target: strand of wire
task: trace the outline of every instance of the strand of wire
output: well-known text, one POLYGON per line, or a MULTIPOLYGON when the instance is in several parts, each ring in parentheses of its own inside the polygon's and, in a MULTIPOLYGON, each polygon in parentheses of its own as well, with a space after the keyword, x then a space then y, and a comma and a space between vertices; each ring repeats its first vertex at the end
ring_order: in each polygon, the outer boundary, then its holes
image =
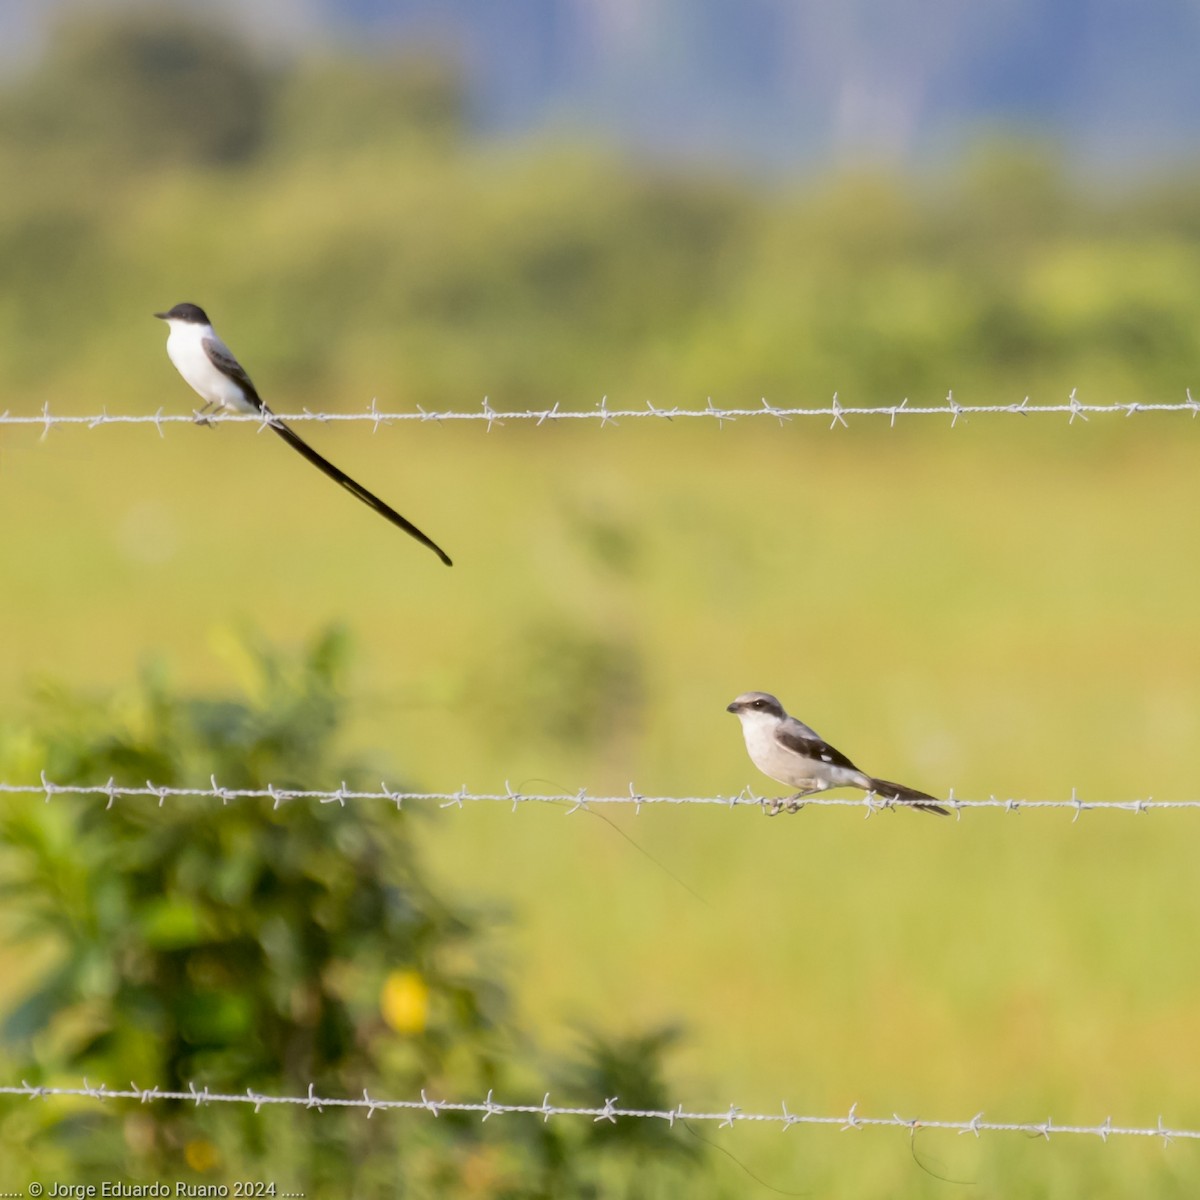
MULTIPOLYGON (((49 779, 43 770, 39 784, 0 783, 0 795, 40 797, 48 803, 56 797, 103 797, 109 809, 119 800, 154 799, 161 808, 169 799, 210 798, 225 804, 240 800, 271 800, 275 809, 289 802, 305 801, 344 806, 352 802, 389 802, 399 809, 406 803, 433 803, 443 808, 465 808, 468 804, 508 803, 514 811, 522 805, 569 804, 568 813, 594 806, 631 806, 638 812, 645 806, 707 806, 772 810, 778 803, 776 798, 759 795, 747 789, 732 795, 694 796, 649 795, 640 792, 631 784, 626 794, 592 796, 585 788, 571 794, 523 793, 506 783, 503 792, 472 792, 464 787, 454 792, 394 790, 382 781, 378 790, 351 789, 343 782, 336 790, 306 789, 273 785, 257 788, 224 787, 212 776, 207 787, 178 787, 147 782, 143 785, 118 784, 113 777, 102 784, 60 784, 49 779)), ((1076 820, 1086 810, 1140 813, 1200 809, 1200 800, 1155 800, 1151 797, 1128 800, 1083 800, 1073 788, 1071 798, 1034 800, 1018 798, 959 799, 952 790, 941 803, 960 817, 965 810, 994 809, 1013 813, 1028 810, 1070 810, 1076 820)), ((869 793, 861 797, 805 796, 799 803, 803 806, 859 809, 868 817, 881 811, 908 806, 893 799, 869 793)))
MULTIPOLYGON (((884 417, 894 427, 900 417, 948 417, 952 427, 963 417, 1005 415, 1066 415, 1071 423, 1101 415, 1129 416, 1154 412, 1200 414, 1200 403, 1187 391, 1184 401, 1084 403, 1073 390, 1063 403, 1031 404, 1029 398, 1009 404, 960 404, 950 392, 943 403, 930 405, 910 404, 906 398, 898 404, 879 406, 841 404, 836 394, 828 405, 804 406, 779 406, 762 399, 757 406, 721 408, 708 399, 704 407, 659 407, 647 402, 644 408, 611 408, 605 396, 594 409, 562 409, 557 402, 550 408, 505 411, 494 408, 486 398, 478 411, 428 410, 405 412, 382 412, 374 401, 362 412, 317 412, 306 408, 299 412, 274 414, 276 419, 292 422, 367 422, 375 432, 379 427, 406 421, 437 422, 485 422, 488 428, 508 422, 531 422, 537 425, 568 421, 598 421, 602 427, 626 419, 715 419, 720 424, 744 418, 775 418, 781 425, 795 418, 828 418, 832 427, 848 427, 848 417, 884 417)), ((0 425, 41 427, 44 437, 55 426, 100 427, 118 425, 153 425, 163 437, 166 424, 196 424, 200 414, 170 413, 161 408, 150 414, 110 414, 105 410, 93 415, 53 414, 48 403, 36 414, 0 412, 0 425)), ((270 422, 257 414, 221 413, 203 417, 204 423, 247 422, 266 428, 270 422)))
POLYGON ((537 1115, 548 1121, 552 1117, 581 1117, 616 1123, 621 1120, 660 1120, 673 1126, 676 1121, 707 1122, 731 1128, 740 1123, 775 1125, 785 1130, 794 1126, 829 1126, 843 1131, 891 1128, 944 1130, 960 1134, 1015 1133, 1050 1138, 1052 1134, 1089 1135, 1107 1141, 1109 1137, 1161 1138, 1165 1145, 1174 1139, 1200 1140, 1200 1131, 1166 1126, 1160 1114, 1155 1126, 1115 1125, 1110 1115, 1101 1125, 1056 1123, 1050 1118, 1036 1122, 985 1121, 983 1111, 968 1120, 946 1120, 903 1117, 898 1114, 882 1117, 860 1115, 855 1104, 841 1115, 810 1115, 791 1113, 785 1102, 778 1113, 746 1112, 736 1106, 714 1111, 690 1111, 681 1104, 672 1109, 639 1109, 619 1106, 619 1097, 606 1098, 602 1106, 552 1104, 547 1092, 541 1104, 498 1103, 491 1089, 481 1101, 457 1101, 430 1098, 423 1089, 419 1099, 383 1099, 370 1096, 365 1088, 362 1097, 318 1096, 312 1083, 304 1096, 266 1094, 247 1089, 246 1093, 221 1093, 189 1083, 187 1090, 144 1089, 133 1083, 126 1089, 89 1084, 85 1079, 82 1087, 45 1087, 28 1084, 0 1086, 0 1094, 44 1100, 57 1097, 90 1098, 98 1101, 131 1100, 141 1103, 186 1102, 199 1106, 222 1103, 252 1106, 257 1113, 267 1106, 294 1106, 322 1112, 327 1109, 362 1109, 369 1118, 379 1111, 425 1111, 436 1117, 444 1113, 475 1113, 485 1121, 494 1116, 537 1115))

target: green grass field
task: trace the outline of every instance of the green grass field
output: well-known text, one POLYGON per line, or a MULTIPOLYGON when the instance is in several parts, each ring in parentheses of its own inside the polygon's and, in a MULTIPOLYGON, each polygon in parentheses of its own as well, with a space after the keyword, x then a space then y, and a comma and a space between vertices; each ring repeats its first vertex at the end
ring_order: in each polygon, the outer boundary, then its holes
MULTIPOLYGON (((694 795, 774 789, 750 767, 726 701, 747 688, 767 689, 868 769, 941 794, 1038 798, 1195 799, 1194 752, 1200 732, 1195 455, 1200 428, 1184 416, 1067 422, 1054 418, 857 424, 832 432, 819 422, 629 423, 620 427, 308 429, 315 444, 435 536, 457 559, 453 571, 355 504, 270 437, 245 427, 136 429, 5 434, 0 471, 6 629, 0 688, 15 708, 25 681, 44 675, 102 689, 131 678, 147 655, 163 655, 180 684, 228 688, 239 673, 228 630, 246 620, 283 643, 334 620, 348 624, 359 646, 353 737, 399 781, 436 789, 623 792, 694 795), (598 694, 577 737, 555 734, 555 652, 607 646, 633 681, 598 694)), ((569 1046, 580 1024, 619 1030, 678 1021, 687 1035, 671 1062, 676 1099, 690 1107, 831 1113, 1000 1119, 1200 1127, 1195 848, 1198 814, 966 813, 961 821, 816 808, 770 820, 746 809, 605 811, 661 868, 593 815, 499 807, 446 812, 422 830, 423 848, 451 890, 508 911, 492 937, 527 1025, 547 1047, 569 1046)), ((1193 1195, 1200 1173, 1193 1144, 919 1134, 915 1151, 930 1169, 990 1196, 1193 1195)), ((812 1195, 935 1196, 951 1188, 915 1164, 903 1132, 762 1131, 702 1131, 775 1186, 812 1195)), ((759 1186, 717 1154, 712 1195, 755 1195, 759 1186)))

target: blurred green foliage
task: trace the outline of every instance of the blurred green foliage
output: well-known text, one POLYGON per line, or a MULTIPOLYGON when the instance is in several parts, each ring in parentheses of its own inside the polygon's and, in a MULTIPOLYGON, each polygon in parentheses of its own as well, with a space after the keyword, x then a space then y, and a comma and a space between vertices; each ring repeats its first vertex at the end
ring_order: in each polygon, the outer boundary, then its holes
POLYGON ((389 401, 464 406, 487 394, 497 404, 694 398, 882 401, 959 394, 1064 396, 1072 387, 1179 394, 1181 371, 1200 351, 1200 297, 1189 282, 1196 275, 1197 182, 1190 176, 1136 190, 1085 188, 1064 176, 1051 147, 994 141, 959 169, 920 182, 867 173, 798 186, 629 159, 548 139, 499 146, 471 140, 465 78, 450 60, 417 53, 268 62, 211 25, 194 26, 175 9, 79 17, 65 24, 42 62, 9 82, 0 99, 0 266, 9 285, 0 301, 0 387, 61 404, 80 372, 120 362, 133 397, 160 396, 163 375, 142 348, 148 333, 130 318, 185 298, 204 303, 237 346, 253 346, 256 376, 268 393, 335 406, 383 394, 389 401), (70 362, 57 361, 57 324, 67 316, 86 353, 70 362))
MULTIPOLYGON (((527 1100, 507 1061, 535 1053, 516 1030, 482 931, 489 917, 445 900, 421 870, 407 814, 388 807, 235 801, 74 802, 7 804, 0 816, 0 894, 4 901, 3 937, 40 956, 41 965, 0 1026, 0 1059, 8 1076, 40 1083, 86 1078, 164 1088, 303 1094, 417 1096, 420 1092, 478 1099, 492 1089, 527 1100)), ((346 1180, 402 1183, 416 1195, 587 1196, 600 1182, 630 1196, 659 1195, 661 1158, 672 1181, 699 1157, 672 1138, 623 1122, 598 1139, 588 1126, 484 1123, 461 1117, 407 1120, 337 1110, 316 1115, 167 1103, 129 1110, 60 1106, 41 1112, 17 1100, 0 1113, 0 1142, 29 1154, 29 1169, 131 1170, 134 1178, 190 1167, 199 1178, 220 1166, 223 1178, 253 1163, 307 1191, 346 1180)), ((214 777, 228 787, 371 785, 378 778, 365 763, 337 755, 347 639, 332 631, 292 658, 249 636, 227 643, 246 693, 234 699, 178 695, 158 668, 121 693, 95 699, 43 686, 25 723, 6 727, 0 740, 0 776, 35 780, 37 762, 56 780, 204 786, 214 777)), ((629 1103, 665 1104, 660 1061, 671 1039, 653 1034, 627 1042, 592 1036, 578 1065, 545 1069, 582 1102, 619 1094, 629 1103)))

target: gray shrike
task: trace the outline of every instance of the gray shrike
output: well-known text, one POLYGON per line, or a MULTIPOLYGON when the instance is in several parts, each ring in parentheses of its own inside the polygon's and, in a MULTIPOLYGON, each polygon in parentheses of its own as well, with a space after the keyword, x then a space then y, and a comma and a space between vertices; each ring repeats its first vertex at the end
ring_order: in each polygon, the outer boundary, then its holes
POLYGON ((881 799, 907 804, 924 811, 948 816, 948 811, 926 793, 892 782, 870 776, 857 768, 849 758, 823 740, 814 730, 787 714, 776 696, 761 692, 746 692, 726 707, 740 719, 748 754, 757 768, 770 778, 798 790, 787 801, 775 800, 770 809, 772 816, 785 806, 794 813, 801 806, 801 797, 836 787, 851 787, 875 794, 881 799))
POLYGON ((388 520, 434 551, 447 566, 453 562, 439 546, 408 520, 315 451, 269 409, 259 396, 247 373, 215 332, 205 312, 193 303, 179 303, 166 312, 153 314, 168 323, 167 354, 185 382, 207 402, 201 412, 229 410, 260 416, 284 441, 325 474, 388 520))

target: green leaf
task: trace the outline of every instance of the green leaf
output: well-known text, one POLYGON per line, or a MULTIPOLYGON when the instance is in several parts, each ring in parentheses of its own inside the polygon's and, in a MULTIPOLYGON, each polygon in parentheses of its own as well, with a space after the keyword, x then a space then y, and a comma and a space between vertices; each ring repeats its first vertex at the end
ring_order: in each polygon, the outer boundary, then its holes
POLYGON ((138 925, 148 947, 155 950, 177 949, 201 944, 209 939, 209 925, 197 904, 184 899, 164 897, 150 902, 143 906, 138 916, 138 925))

